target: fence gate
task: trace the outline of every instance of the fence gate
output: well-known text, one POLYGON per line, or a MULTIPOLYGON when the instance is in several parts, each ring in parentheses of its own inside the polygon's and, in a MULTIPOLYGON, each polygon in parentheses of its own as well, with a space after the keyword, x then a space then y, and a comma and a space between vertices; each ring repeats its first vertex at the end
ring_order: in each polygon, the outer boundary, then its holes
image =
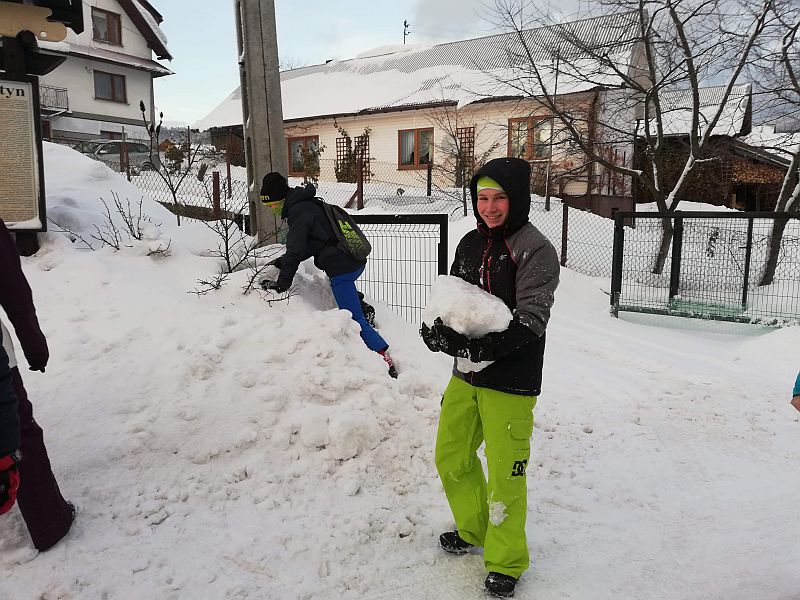
POLYGON ((448 214, 381 214, 365 215, 354 213, 353 217, 369 240, 372 248, 364 274, 356 282, 359 289, 368 297, 386 304, 409 322, 420 323, 423 309, 427 306, 428 293, 437 276, 448 272, 448 253, 447 249, 448 231, 448 214))
POLYGON ((800 321, 800 215, 783 213, 715 212, 636 213, 616 212, 611 289, 612 312, 628 311, 750 323, 781 324, 800 321), (763 286, 766 273, 775 273, 769 283, 763 286))

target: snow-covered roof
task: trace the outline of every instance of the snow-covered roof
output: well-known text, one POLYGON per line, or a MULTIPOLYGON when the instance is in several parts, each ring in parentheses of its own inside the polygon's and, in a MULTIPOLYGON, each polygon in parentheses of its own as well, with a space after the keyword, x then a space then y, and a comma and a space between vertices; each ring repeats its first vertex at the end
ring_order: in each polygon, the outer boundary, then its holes
POLYGON ((159 25, 163 19, 160 15, 147 0, 118 0, 120 5, 148 42, 148 46, 154 51, 158 59, 166 59, 171 60, 172 56, 168 49, 166 36, 159 25))
MULTIPOLYGON (((579 92, 602 85, 613 86, 620 84, 619 76, 610 68, 603 68, 597 61, 585 56, 565 39, 575 39, 598 48, 604 48, 616 67, 624 71, 631 68, 636 29, 634 13, 622 13, 515 33, 509 33, 433 45, 394 47, 363 53, 356 58, 288 70, 281 73, 281 89, 284 121, 327 116, 356 114, 404 108, 415 108, 445 103, 461 106, 480 100, 524 97, 538 94, 526 76, 528 67, 520 57, 526 55, 521 39, 534 50, 533 57, 546 73, 545 85, 554 91, 552 48, 559 44, 563 56, 570 56, 570 61, 562 63, 557 84, 559 94, 579 92), (597 74, 591 82, 576 76, 569 69, 588 71, 597 74), (527 83, 512 86, 505 82, 527 78, 527 83)), ((201 129, 242 124, 241 91, 236 90, 197 125, 201 129)))
MULTIPOLYGON (((714 128, 713 135, 721 135, 734 136, 743 134, 749 125, 747 121, 751 99, 751 84, 747 83, 734 86, 724 106, 719 120, 714 128)), ((692 96, 690 90, 675 90, 662 93, 660 98, 661 102, 665 135, 688 135, 692 125, 692 96)), ((722 101, 725 89, 723 86, 699 88, 700 110, 700 124, 701 134, 714 117, 722 101)), ((655 126, 651 125, 651 130, 655 132, 655 126)))
POLYGON ((65 42, 54 42, 38 41, 39 47, 57 53, 100 61, 145 71, 153 73, 157 77, 174 74, 171 70, 155 61, 149 59, 112 51, 102 48, 86 46, 65 42))
POLYGON ((785 157, 789 154, 797 152, 800 147, 800 132, 776 132, 775 125, 761 125, 754 126, 751 132, 743 138, 744 142, 752 146, 760 147, 785 157))

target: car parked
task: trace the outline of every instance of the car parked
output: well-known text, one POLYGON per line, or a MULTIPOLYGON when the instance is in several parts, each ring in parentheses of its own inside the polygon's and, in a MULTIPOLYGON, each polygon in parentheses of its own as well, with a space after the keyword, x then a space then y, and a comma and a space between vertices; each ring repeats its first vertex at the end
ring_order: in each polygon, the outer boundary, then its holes
POLYGON ((130 163, 131 169, 139 171, 156 170, 160 169, 160 159, 157 151, 151 154, 149 144, 135 141, 107 140, 88 140, 74 145, 73 149, 102 162, 117 170, 123 170, 123 145, 127 145, 127 152, 130 163))

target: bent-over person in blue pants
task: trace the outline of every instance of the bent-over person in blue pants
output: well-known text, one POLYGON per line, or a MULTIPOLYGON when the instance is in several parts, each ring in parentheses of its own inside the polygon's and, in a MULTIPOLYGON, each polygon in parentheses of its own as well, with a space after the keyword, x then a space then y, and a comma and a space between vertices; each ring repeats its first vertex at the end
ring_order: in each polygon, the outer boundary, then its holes
POLYGON ((286 253, 271 263, 281 270, 276 281, 265 280, 261 282, 262 289, 283 293, 289 289, 300 263, 313 256, 315 265, 330 277, 332 291, 338 307, 350 311, 353 319, 361 326, 361 337, 369 349, 379 353, 387 364, 391 376, 397 378, 397 371, 388 352, 388 344, 367 320, 354 282, 364 271, 366 260, 358 261, 337 247, 337 238, 326 214, 322 200, 316 197, 316 187, 309 183, 302 187, 289 188, 286 178, 278 172, 270 172, 262 179, 261 200, 278 216, 287 221, 289 227, 286 244, 286 253))

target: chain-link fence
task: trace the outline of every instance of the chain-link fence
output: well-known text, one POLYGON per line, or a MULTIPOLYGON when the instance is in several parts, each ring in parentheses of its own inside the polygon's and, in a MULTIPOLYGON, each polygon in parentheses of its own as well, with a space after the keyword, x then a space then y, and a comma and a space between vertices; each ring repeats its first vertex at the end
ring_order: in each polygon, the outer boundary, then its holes
MULTIPOLYGON (((458 178, 458 173, 450 173, 433 165, 429 168, 402 170, 394 163, 369 161, 369 172, 364 166, 361 178, 343 173, 334 160, 319 160, 319 171, 312 177, 289 177, 291 187, 313 181, 317 186, 317 194, 329 203, 376 212, 419 214, 446 214, 452 222, 472 213, 472 202, 465 178, 460 186, 451 186, 458 178), (336 181, 340 179, 355 179, 355 181, 336 181)), ((244 227, 249 226, 249 211, 246 169, 241 156, 210 152, 197 156, 188 169, 186 163, 170 166, 167 160, 160 171, 144 171, 131 175, 131 181, 150 196, 165 205, 180 218, 212 219, 219 215, 234 219, 244 227)), ((613 221, 585 210, 576 209, 556 198, 547 199, 533 195, 530 216, 532 223, 550 239, 559 253, 562 265, 587 275, 610 277, 612 261, 613 221)))
MULTIPOLYGON (((468 178, 432 164, 429 168, 402 171, 395 163, 369 162, 369 173, 364 166, 363 181, 359 190, 358 180, 354 183, 325 181, 325 177, 335 172, 335 161, 320 161, 318 194, 329 202, 354 208, 377 209, 394 212, 429 213, 447 214, 454 221, 473 214, 468 178)), ((530 216, 532 222, 556 247, 563 265, 587 275, 610 277, 612 268, 613 221, 585 210, 576 209, 556 198, 547 201, 544 197, 533 195, 530 216)))
MULTIPOLYGON (((529 219, 555 245, 562 265, 590 276, 611 277, 616 287, 618 309, 744 321, 799 319, 800 246, 797 219, 790 217, 778 247, 770 245, 775 214, 754 215, 746 213, 693 213, 676 224, 676 214, 617 213, 617 227, 612 220, 585 209, 577 209, 555 197, 548 199, 533 195, 529 219), (626 247, 615 254, 615 234, 623 226, 626 247), (759 285, 770 267, 776 272, 772 285, 759 285), (680 272, 677 281, 672 256, 678 256, 680 272), (669 229, 678 226, 679 236, 669 229), (665 263, 656 269, 655 260, 665 263)), ((466 174, 452 173, 434 164, 411 169, 372 160, 346 171, 333 160, 318 160, 318 168, 304 177, 289 176, 292 187, 309 181, 317 184, 317 194, 330 203, 373 212, 420 214, 446 214, 451 222, 473 213, 466 174)), ((242 156, 210 149, 189 159, 163 160, 159 170, 130 173, 130 181, 174 212, 177 218, 232 218, 245 230, 249 224, 247 177, 242 156)), ((378 274, 375 282, 383 281, 386 276, 378 274)))
POLYGON ((166 154, 160 169, 141 171, 130 176, 130 181, 140 189, 174 213, 179 223, 182 218, 208 220, 223 218, 235 220, 241 228, 249 232, 249 201, 245 167, 234 164, 226 154, 211 150, 194 155, 189 159, 176 157, 171 160, 166 154))
POLYGON ((696 213, 620 213, 616 215, 611 300, 614 311, 640 312, 739 322, 778 324, 798 321, 800 317, 800 215, 768 213, 700 212, 696 213), (626 226, 624 221, 635 217, 635 227, 626 226))

